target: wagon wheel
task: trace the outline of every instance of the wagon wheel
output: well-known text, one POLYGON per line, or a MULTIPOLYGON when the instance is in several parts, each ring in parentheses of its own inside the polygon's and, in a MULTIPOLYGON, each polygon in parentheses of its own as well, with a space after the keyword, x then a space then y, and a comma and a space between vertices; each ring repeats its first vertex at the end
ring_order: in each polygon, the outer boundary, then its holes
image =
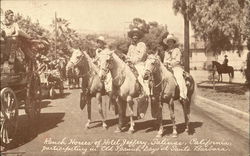
POLYGON ((0 95, 1 93, 1 110, 0 114, 1 136, 1 146, 5 146, 11 142, 15 136, 17 131, 18 122, 17 117, 18 119, 18 102, 15 94, 12 89, 11 89, 7 87, 7 88, 2 89, 0 95))
POLYGON ((26 112, 30 120, 33 122, 38 120, 40 115, 41 109, 41 84, 39 76, 37 74, 33 74, 30 79, 30 81, 27 85, 27 93, 26 102, 25 109, 26 107, 26 112))

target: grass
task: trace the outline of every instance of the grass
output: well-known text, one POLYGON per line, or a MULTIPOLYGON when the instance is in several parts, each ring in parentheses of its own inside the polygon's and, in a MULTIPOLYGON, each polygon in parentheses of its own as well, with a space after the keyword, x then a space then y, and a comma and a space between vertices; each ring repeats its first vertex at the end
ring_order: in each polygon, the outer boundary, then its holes
POLYGON ((218 85, 220 86, 215 86, 215 89, 212 88, 214 87, 210 84, 202 84, 198 86, 197 90, 197 94, 199 95, 215 101, 237 109, 245 112, 249 112, 250 96, 249 97, 250 93, 249 90, 248 92, 246 86, 239 84, 234 84, 227 83, 223 84, 218 85))

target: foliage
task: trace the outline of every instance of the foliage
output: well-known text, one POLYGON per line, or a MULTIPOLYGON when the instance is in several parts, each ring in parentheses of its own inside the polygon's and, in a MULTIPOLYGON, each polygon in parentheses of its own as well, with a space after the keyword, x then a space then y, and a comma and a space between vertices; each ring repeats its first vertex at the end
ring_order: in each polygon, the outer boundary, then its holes
POLYGON ((235 48, 240 50, 242 46, 241 46, 247 34, 244 34, 244 19, 246 15, 244 13, 244 8, 249 6, 248 1, 240 0, 201 0, 190 0, 188 5, 185 0, 174 0, 173 4, 173 8, 176 13, 180 13, 185 16, 188 15, 188 18, 191 22, 191 24, 195 34, 195 37, 203 40, 207 43, 206 48, 213 51, 215 55, 219 53, 223 50, 229 50, 235 48))
POLYGON ((31 18, 29 16, 25 18, 21 14, 17 14, 15 17, 15 21, 17 22, 19 27, 20 27, 20 29, 26 33, 34 39, 45 38, 49 38, 49 31, 42 27, 38 21, 34 22, 32 22, 31 18))

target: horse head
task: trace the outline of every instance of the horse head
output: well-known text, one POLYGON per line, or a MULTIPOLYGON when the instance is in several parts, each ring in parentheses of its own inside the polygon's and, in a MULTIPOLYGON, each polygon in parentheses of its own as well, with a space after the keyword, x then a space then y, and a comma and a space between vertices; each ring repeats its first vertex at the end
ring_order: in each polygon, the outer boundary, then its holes
POLYGON ((158 55, 152 54, 148 56, 146 61, 145 62, 145 71, 143 77, 144 80, 146 80, 150 79, 155 72, 159 72, 158 71, 157 69, 160 67, 160 61, 158 57, 156 56, 158 55))
POLYGON ((110 53, 100 54, 99 62, 100 70, 99 77, 100 75, 101 80, 105 80, 107 76, 108 73, 112 70, 113 66, 113 61, 114 59, 112 54, 113 54, 111 51, 110 53))
POLYGON ((73 68, 78 65, 81 61, 83 57, 83 53, 79 50, 75 50, 72 54, 72 55, 66 66, 66 70, 69 70, 73 68))

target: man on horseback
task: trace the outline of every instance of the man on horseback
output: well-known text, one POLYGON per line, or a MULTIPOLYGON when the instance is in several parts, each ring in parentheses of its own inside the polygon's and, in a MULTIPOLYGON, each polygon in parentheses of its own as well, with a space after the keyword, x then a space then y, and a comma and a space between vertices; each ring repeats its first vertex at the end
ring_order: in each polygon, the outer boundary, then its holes
POLYGON ((147 55, 147 48, 145 43, 139 40, 143 37, 144 33, 140 30, 141 29, 135 28, 128 32, 128 36, 131 40, 131 44, 129 47, 128 52, 126 57, 126 61, 128 65, 134 74, 140 84, 141 84, 143 92, 141 94, 136 100, 138 104, 138 112, 139 114, 142 119, 148 106, 148 96, 150 95, 150 91, 147 83, 143 80, 144 68, 144 62, 146 61, 147 55))
POLYGON ((148 87, 144 85, 142 77, 144 68, 144 63, 147 57, 147 51, 146 53, 147 48, 145 43, 139 40, 143 37, 143 32, 138 29, 139 28, 134 28, 134 29, 128 32, 128 37, 131 38, 131 44, 129 47, 126 59, 126 61, 131 69, 132 71, 138 79, 147 95, 149 95, 149 91, 148 87))
POLYGON ((227 66, 228 68, 228 58, 227 57, 229 56, 225 55, 224 58, 224 60, 222 64, 222 65, 225 70, 227 66))
MULTIPOLYGON (((107 44, 104 37, 103 36, 99 36, 97 39, 97 47, 95 57, 93 62, 98 65, 99 65, 99 58, 103 55, 101 54, 109 53, 110 51, 110 50, 107 46, 107 44)), ((107 76, 106 80, 104 81, 105 87, 106 92, 110 93, 112 90, 112 79, 110 74, 110 72, 107 76)))
POLYGON ((172 70, 175 77, 180 90, 180 100, 187 100, 187 89, 186 82, 183 76, 184 70, 182 66, 181 65, 181 55, 182 55, 180 50, 177 46, 177 38, 173 35, 171 34, 166 37, 168 38, 163 39, 163 43, 167 45, 168 46, 168 50, 165 53, 164 60, 163 62, 166 67, 171 70, 172 70))
MULTIPOLYGON (((95 52, 96 52, 93 62, 99 66, 100 65, 99 60, 103 53, 104 54, 109 53, 110 51, 110 50, 107 45, 107 42, 106 42, 104 37, 103 36, 99 36, 96 41, 97 44, 97 48, 95 52)), ((115 107, 112 109, 116 109, 116 105, 115 98, 112 91, 113 91, 112 86, 112 78, 110 72, 109 74, 108 72, 107 77, 104 82, 105 90, 108 93, 109 97, 109 106, 115 107)))

